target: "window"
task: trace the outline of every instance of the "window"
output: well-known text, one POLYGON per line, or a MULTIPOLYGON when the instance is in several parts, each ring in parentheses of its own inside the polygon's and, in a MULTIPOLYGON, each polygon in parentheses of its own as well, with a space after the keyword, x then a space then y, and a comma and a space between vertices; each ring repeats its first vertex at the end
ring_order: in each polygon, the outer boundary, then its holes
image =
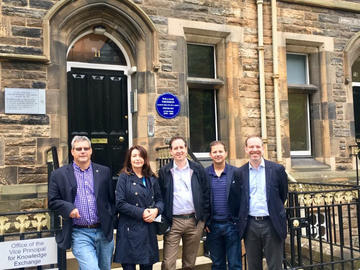
POLYGON ((308 91, 304 91, 309 84, 308 56, 304 54, 293 54, 287 53, 287 68, 288 94, 289 115, 290 135, 290 152, 292 156, 311 156, 311 137, 310 124, 309 101, 310 95, 308 91))
POLYGON ((308 84, 308 76, 307 55, 299 54, 287 54, 287 78, 288 84, 308 84))
POLYGON ((196 78, 196 80, 189 84, 189 115, 190 137, 190 147, 197 157, 201 157, 208 156, 210 142, 217 139, 217 121, 216 98, 216 91, 212 80, 216 79, 216 75, 215 50, 214 46, 209 45, 189 44, 187 45, 188 67, 188 77, 196 78))
POLYGON ((74 44, 69 52, 67 61, 82 62, 103 64, 126 65, 126 61, 123 54, 119 48, 112 40, 107 37, 103 35, 94 34, 90 34, 85 36, 80 39, 74 44))
POLYGON ((209 78, 215 78, 214 52, 214 46, 207 46, 191 44, 188 44, 188 77, 209 78))
POLYGON ((190 121, 190 131, 191 147, 193 151, 200 152, 209 152, 209 143, 216 139, 216 134, 216 109, 215 94, 215 90, 211 90, 197 89, 189 88, 189 105, 190 111, 189 115, 190 121))

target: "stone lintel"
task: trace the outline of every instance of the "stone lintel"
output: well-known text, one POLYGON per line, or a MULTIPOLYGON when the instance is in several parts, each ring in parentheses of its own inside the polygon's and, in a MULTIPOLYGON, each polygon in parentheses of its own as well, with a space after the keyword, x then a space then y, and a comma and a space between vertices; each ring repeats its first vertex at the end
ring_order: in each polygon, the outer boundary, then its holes
POLYGON ((205 87, 206 89, 206 85, 208 87, 214 88, 214 87, 216 88, 220 87, 224 85, 224 81, 223 80, 215 79, 206 79, 202 78, 188 77, 187 82, 190 88, 193 85, 199 86, 200 85, 205 87))
POLYGON ((6 185, 0 185, 0 196, 7 195, 23 195, 34 194, 47 193, 48 189, 48 184, 46 183, 39 183, 35 184, 26 184, 6 185))

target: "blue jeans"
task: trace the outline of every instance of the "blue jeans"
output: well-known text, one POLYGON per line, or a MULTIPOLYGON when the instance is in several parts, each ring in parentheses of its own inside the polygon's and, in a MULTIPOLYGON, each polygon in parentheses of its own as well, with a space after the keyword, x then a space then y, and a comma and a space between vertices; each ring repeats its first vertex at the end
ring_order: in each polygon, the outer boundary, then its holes
POLYGON ((111 268, 113 249, 114 251, 114 242, 113 240, 109 242, 105 237, 101 229, 99 228, 94 229, 82 228, 73 228, 72 237, 72 251, 78 262, 80 270, 110 270, 111 268))
POLYGON ((241 241, 236 225, 231 222, 220 222, 212 221, 210 227, 210 233, 207 234, 207 238, 208 246, 210 251, 210 255, 212 262, 212 270, 227 270, 227 262, 228 264, 228 270, 242 270, 242 256, 241 241))

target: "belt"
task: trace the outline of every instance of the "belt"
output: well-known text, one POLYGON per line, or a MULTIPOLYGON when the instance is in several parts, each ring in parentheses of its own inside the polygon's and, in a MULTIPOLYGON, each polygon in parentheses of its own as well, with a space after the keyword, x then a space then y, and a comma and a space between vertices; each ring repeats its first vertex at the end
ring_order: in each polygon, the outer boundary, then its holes
POLYGON ((186 219, 190 219, 195 217, 195 214, 193 213, 191 214, 177 215, 173 215, 174 218, 186 219))
POLYGON ((269 216, 248 216, 251 218, 256 220, 257 221, 261 221, 265 220, 269 218, 269 216))
POLYGON ((86 228, 90 229, 94 228, 98 228, 100 227, 100 223, 95 223, 97 224, 85 225, 80 225, 74 224, 73 227, 76 228, 86 228))

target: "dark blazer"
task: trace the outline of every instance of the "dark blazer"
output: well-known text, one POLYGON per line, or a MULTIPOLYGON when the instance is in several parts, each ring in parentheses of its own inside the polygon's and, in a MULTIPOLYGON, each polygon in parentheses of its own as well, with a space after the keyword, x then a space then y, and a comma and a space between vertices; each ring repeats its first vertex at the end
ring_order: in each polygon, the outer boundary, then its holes
MULTIPOLYGON (((283 166, 279 164, 266 160, 265 161, 266 192, 266 195, 270 219, 276 232, 280 238, 285 239, 287 234, 286 219, 286 214, 284 204, 287 198, 288 188, 288 184, 287 175, 283 166)), ((233 198, 235 198, 237 193, 240 198, 236 207, 239 209, 239 222, 238 222, 240 237, 243 237, 247 227, 249 216, 248 218, 249 210, 249 163, 247 163, 234 172, 234 184, 236 187, 232 190, 233 194, 233 198)))
POLYGON ((155 222, 149 223, 143 221, 143 213, 146 208, 158 208, 160 214, 162 213, 164 205, 162 201, 160 189, 157 178, 152 177, 147 180, 147 187, 144 186, 141 179, 134 174, 121 173, 118 180, 115 193, 116 195, 116 209, 119 214, 119 219, 116 238, 116 247, 114 261, 127 264, 142 264, 149 265, 159 261, 159 254, 155 222))
MULTIPOLYGON (((210 214, 209 197, 210 196, 208 178, 204 169, 201 165, 189 160, 188 160, 190 168, 193 172, 191 178, 191 184, 193 199, 195 210, 195 217, 198 223, 199 220, 206 222, 210 214)), ((159 171, 159 182, 163 200, 165 205, 163 214, 164 218, 168 220, 170 224, 172 224, 173 208, 173 194, 174 186, 172 172, 170 171, 173 167, 173 159, 171 162, 162 167, 159 171)))
MULTIPOLYGON (((231 197, 236 193, 234 192, 230 193, 231 189, 235 188, 235 182, 233 178, 234 173, 237 168, 231 165, 226 163, 226 193, 230 214, 233 221, 237 220, 238 211, 237 213, 236 210, 237 201, 239 198, 238 194, 235 198, 231 197)), ((213 196, 211 183, 212 179, 212 173, 211 175, 213 165, 208 166, 205 170, 208 176, 209 185, 210 189, 210 217, 208 220, 206 225, 208 226, 211 224, 211 220, 213 216, 213 196)))
MULTIPOLYGON (((48 205, 49 209, 53 210, 62 216, 63 222, 63 229, 56 234, 56 240, 60 248, 67 249, 71 247, 71 238, 73 221, 69 216, 70 213, 75 207, 74 203, 77 190, 77 184, 73 168, 73 163, 62 167, 52 172, 48 190, 48 205)), ((113 223, 115 204, 115 198, 110 169, 107 167, 94 163, 92 163, 93 174, 94 178, 94 188, 96 199, 98 216, 101 224, 101 228, 108 240, 111 241, 113 237, 113 223)))

